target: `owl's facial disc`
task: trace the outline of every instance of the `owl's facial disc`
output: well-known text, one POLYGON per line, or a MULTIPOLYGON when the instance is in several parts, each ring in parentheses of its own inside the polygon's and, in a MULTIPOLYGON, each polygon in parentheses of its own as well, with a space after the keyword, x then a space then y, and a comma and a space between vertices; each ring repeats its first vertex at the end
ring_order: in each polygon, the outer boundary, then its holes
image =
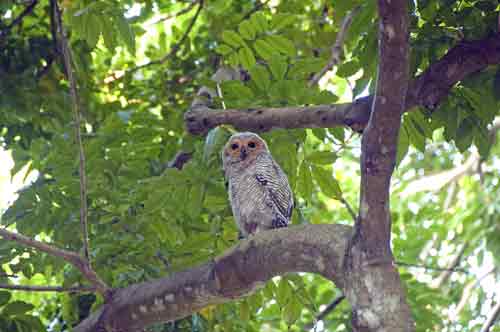
POLYGON ((240 150, 240 158, 242 161, 246 159, 248 155, 247 150, 245 146, 242 146, 240 150))
POLYGON ((227 144, 225 149, 224 154, 226 158, 230 158, 230 162, 233 164, 241 163, 246 164, 252 163, 256 159, 259 154, 267 152, 267 147, 265 143, 261 138, 254 134, 246 133, 245 134, 241 134, 236 137, 232 137, 227 144))

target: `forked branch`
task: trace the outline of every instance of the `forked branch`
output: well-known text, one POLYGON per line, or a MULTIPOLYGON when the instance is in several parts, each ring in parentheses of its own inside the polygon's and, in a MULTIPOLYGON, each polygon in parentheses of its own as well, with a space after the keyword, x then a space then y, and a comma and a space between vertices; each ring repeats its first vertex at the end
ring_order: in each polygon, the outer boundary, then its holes
POLYGON ((0 237, 5 238, 3 239, 14 241, 24 246, 36 249, 53 256, 61 258, 72 265, 81 272, 84 277, 93 285, 98 292, 106 298, 109 296, 111 290, 99 277, 93 270, 85 259, 76 253, 55 247, 55 246, 35 240, 21 234, 12 232, 0 226, 0 237))

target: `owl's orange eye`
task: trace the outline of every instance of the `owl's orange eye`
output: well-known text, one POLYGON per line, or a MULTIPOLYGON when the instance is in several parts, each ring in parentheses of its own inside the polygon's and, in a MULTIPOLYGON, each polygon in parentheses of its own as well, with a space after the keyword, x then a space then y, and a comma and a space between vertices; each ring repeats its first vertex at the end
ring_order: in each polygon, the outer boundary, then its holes
POLYGON ((253 148, 257 147, 256 146, 255 142, 249 142, 248 147, 253 149, 253 148))
POLYGON ((234 150, 238 149, 239 145, 237 143, 234 143, 231 145, 231 149, 234 150))

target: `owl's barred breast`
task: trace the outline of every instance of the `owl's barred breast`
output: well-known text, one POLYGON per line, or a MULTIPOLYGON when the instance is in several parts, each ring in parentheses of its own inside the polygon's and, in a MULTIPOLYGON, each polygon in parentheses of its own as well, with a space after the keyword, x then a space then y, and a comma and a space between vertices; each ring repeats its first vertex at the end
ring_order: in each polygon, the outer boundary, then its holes
POLYGON ((286 175, 274 160, 264 140, 254 133, 245 132, 232 135, 226 144, 222 152, 223 168, 228 187, 228 192, 233 214, 241 235, 245 237, 263 230, 282 227, 286 227, 290 223, 293 207, 293 195, 286 175))
POLYGON ((272 205, 267 196, 265 188, 258 182, 255 176, 257 169, 262 170, 263 166, 257 163, 250 166, 242 172, 238 174, 234 174, 229 181, 229 192, 232 210, 236 221, 243 236, 263 230, 272 228, 273 210, 272 205))

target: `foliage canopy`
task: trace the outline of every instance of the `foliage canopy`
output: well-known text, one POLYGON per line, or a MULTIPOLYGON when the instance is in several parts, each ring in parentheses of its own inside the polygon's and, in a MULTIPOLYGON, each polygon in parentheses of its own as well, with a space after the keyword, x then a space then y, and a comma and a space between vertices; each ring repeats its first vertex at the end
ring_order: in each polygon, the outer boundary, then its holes
MULTIPOLYGON (((230 132, 227 126, 214 129, 205 137, 195 137, 184 131, 184 116, 199 86, 217 87, 211 76, 222 63, 245 70, 244 80, 223 81, 219 86, 223 96, 215 101, 219 108, 246 108, 300 106, 346 102, 373 93, 376 78, 378 18, 375 1, 202 1, 62 0, 63 23, 69 31, 84 123, 82 127, 88 182, 88 211, 91 261, 98 275, 114 288, 168 275, 214 258, 238 241, 223 182, 219 154, 230 132), (342 46, 342 62, 325 76, 319 85, 309 86, 309 79, 327 64, 343 19, 351 10, 356 11, 342 46), (171 162, 180 150, 193 156, 180 170, 171 162)), ((492 65, 458 82, 438 107, 405 113, 398 146, 398 165, 392 189, 393 249, 419 331, 478 331, 491 307, 498 302, 498 271, 500 252, 499 145, 495 140, 497 126, 491 126, 500 107, 500 67, 492 65), (454 273, 408 266, 447 267, 457 256, 454 273), (498 267, 479 282, 488 267, 498 267), (428 178, 426 174, 438 172, 439 178, 428 178), (448 179, 445 170, 458 172, 448 179), (428 179, 418 188, 416 179, 428 179), (470 166, 459 173, 461 163, 470 166), (461 307, 461 299, 472 299, 461 307)), ((0 139, 4 148, 12 151, 14 175, 25 166, 40 173, 35 181, 19 191, 19 198, 3 213, 0 223, 23 234, 80 253, 82 249, 79 219, 78 147, 75 143, 70 95, 55 31, 52 4, 47 0, 24 2, 9 0, 0 2, 0 139)), ((276 130, 263 134, 272 152, 289 177, 297 202, 292 224, 353 223, 345 202, 356 208, 359 188, 359 136, 344 127, 276 130)), ((152 328, 156 331, 178 331, 283 330, 302 331, 339 292, 330 282, 312 274, 276 277, 260 291, 243 300, 207 308, 184 319, 152 328)), ((411 77, 420 74, 462 40, 482 39, 496 32, 499 7, 496 1, 423 0, 410 3, 411 77)), ((92 294, 38 293, 0 290, 0 331, 66 331, 103 303, 101 298, 92 294)), ((0 284, 76 286, 87 283, 80 273, 62 260, 7 240, 0 242, 0 284)), ((317 326, 329 331, 350 330, 350 309, 345 300, 317 326)))

